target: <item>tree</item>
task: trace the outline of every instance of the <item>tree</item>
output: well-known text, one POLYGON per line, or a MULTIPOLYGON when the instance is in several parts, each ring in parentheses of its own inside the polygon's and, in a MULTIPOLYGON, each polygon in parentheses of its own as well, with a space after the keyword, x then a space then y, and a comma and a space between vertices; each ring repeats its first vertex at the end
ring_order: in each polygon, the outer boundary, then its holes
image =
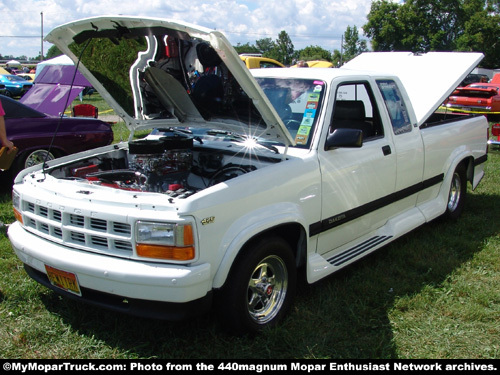
POLYGON ((63 54, 57 46, 53 45, 52 45, 47 52, 45 59, 51 59, 61 55, 63 55, 63 54))
POLYGON ((314 60, 321 60, 332 61, 332 57, 330 52, 326 50, 319 46, 308 46, 303 49, 299 51, 298 52, 298 56, 299 60, 309 61, 314 60))
POLYGON ((338 67, 362 53, 367 51, 367 44, 366 40, 360 40, 358 31, 356 26, 351 27, 349 25, 343 35, 342 52, 338 50, 334 50, 331 61, 338 67))
POLYGON ((247 42, 248 43, 246 43, 242 45, 239 42, 236 47, 235 45, 234 47, 238 54, 249 53, 260 53, 260 52, 256 46, 252 45, 247 42))
POLYGON ((259 52, 264 56, 271 51, 276 47, 275 42, 271 39, 273 38, 265 38, 257 40, 256 41, 256 46, 259 52))
POLYGON ((404 49, 401 41, 405 27, 400 16, 401 10, 400 12, 401 5, 392 1, 382 0, 372 2, 371 9, 367 17, 368 21, 362 28, 365 34, 371 39, 372 47, 375 51, 383 51, 400 50, 404 49))
POLYGON ((457 49, 463 51, 480 51, 486 54, 480 65, 486 68, 498 68, 500 65, 500 44, 499 40, 500 30, 500 0, 491 0, 483 10, 474 13, 468 20, 465 25, 465 32, 457 41, 457 49))
POLYGON ((417 52, 440 51, 480 51, 486 55, 481 66, 490 67, 498 67, 500 63, 498 41, 498 36, 500 32, 500 0, 408 0, 402 4, 386 0, 377 0, 372 3, 371 9, 367 17, 368 21, 363 27, 364 32, 372 41, 372 46, 375 51, 412 51, 417 52))
POLYGON ((285 65, 290 65, 295 57, 294 48, 293 44, 289 36, 283 29, 278 36, 278 39, 276 39, 275 46, 272 50, 266 53, 266 57, 272 58, 281 62, 285 65))
POLYGON ((343 57, 344 63, 352 59, 363 52, 367 52, 367 46, 365 40, 360 40, 358 31, 356 26, 352 27, 348 26, 344 34, 343 43, 343 57))

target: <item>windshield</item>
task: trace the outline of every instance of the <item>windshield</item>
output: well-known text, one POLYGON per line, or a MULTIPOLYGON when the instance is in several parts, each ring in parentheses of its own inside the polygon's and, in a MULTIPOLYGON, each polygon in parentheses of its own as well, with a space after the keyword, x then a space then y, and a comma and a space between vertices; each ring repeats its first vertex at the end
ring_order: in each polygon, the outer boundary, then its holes
POLYGON ((326 85, 323 81, 308 79, 276 78, 256 78, 257 82, 263 90, 295 141, 298 148, 309 148, 320 111, 326 85))
MULTIPOLYGON (((308 79, 274 78, 256 78, 258 83, 268 98, 290 133, 295 140, 297 148, 308 148, 309 149, 323 99, 326 84, 322 81, 308 79)), ((222 141, 237 141, 244 142, 250 138, 257 140, 260 144, 269 147, 273 145, 277 146, 281 144, 256 137, 251 137, 245 134, 238 134, 234 132, 210 128, 194 128, 178 127, 174 130, 189 134, 198 139, 206 139, 222 141)), ((164 135, 169 129, 155 129, 150 135, 164 135)))
POLYGON ((20 81, 25 82, 26 80, 21 77, 20 77, 13 75, 6 75, 5 78, 10 81, 13 82, 18 82, 20 81))
POLYGON ((474 84, 472 84, 468 86, 468 88, 472 88, 487 89, 497 89, 495 90, 500 91, 500 86, 486 85, 474 84))

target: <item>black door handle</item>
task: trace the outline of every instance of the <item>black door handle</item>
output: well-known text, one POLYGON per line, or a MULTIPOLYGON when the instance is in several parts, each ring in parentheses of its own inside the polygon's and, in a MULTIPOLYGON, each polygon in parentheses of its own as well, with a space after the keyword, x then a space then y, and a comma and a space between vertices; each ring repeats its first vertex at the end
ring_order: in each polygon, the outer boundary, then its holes
POLYGON ((389 145, 385 145, 387 146, 383 146, 382 149, 384 156, 390 155, 392 153, 391 148, 389 145))

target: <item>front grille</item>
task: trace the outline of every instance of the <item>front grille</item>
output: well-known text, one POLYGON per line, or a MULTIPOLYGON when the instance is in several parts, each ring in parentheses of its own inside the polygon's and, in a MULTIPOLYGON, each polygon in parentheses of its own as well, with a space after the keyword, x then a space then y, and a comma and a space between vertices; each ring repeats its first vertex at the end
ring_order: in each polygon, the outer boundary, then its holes
POLYGON ((91 217, 79 214, 65 212, 42 205, 24 201, 21 206, 23 213, 23 220, 24 224, 29 230, 58 243, 80 249, 104 253, 112 255, 131 256, 133 252, 131 225, 125 222, 122 222, 91 217))

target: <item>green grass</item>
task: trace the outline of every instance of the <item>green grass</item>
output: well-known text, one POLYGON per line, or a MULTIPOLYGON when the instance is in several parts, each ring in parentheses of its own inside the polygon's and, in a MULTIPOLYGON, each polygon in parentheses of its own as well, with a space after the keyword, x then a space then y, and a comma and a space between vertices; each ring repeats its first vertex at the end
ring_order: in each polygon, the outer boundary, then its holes
MULTIPOLYGON (((500 358, 500 150, 490 150, 485 177, 475 192, 469 190, 464 214, 457 222, 437 221, 426 225, 342 271, 313 285, 301 285, 291 314, 280 326, 255 337, 233 337, 222 332, 215 315, 209 314, 188 322, 175 323, 130 317, 62 298, 31 280, 24 271, 21 263, 14 254, 5 235, 5 228, 0 228, 0 358, 166 358, 170 359, 293 358, 333 358, 338 359, 371 358, 397 359, 406 358, 500 358)), ((0 194, 0 220, 6 224, 14 221, 10 203, 10 193, 0 194)))

